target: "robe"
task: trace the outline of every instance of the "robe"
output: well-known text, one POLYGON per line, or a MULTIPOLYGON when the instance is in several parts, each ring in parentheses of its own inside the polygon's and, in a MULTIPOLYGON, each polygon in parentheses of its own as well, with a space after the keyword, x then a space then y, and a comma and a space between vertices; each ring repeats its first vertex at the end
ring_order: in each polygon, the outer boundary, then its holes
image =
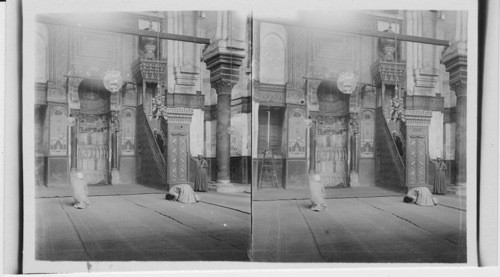
POLYGON ((195 179, 194 188, 197 191, 201 191, 203 192, 208 191, 208 178, 207 169, 208 165, 207 161, 203 158, 199 159, 195 159, 196 163, 196 175, 195 179))
POLYGON ((190 185, 186 184, 181 184, 179 185, 174 186, 169 190, 169 194, 176 196, 175 200, 180 201, 178 202, 189 204, 198 202, 201 198, 196 194, 194 192, 190 185))
POLYGON ((445 162, 441 160, 441 161, 434 162, 435 168, 434 182, 433 193, 438 194, 445 194, 446 192, 446 180, 445 173, 447 169, 445 162))
POLYGON ((316 181, 312 180, 309 182, 309 186, 311 201, 313 205, 310 209, 314 209, 316 207, 321 206, 322 208, 326 208, 327 204, 325 200, 326 194, 325 189, 323 183, 316 181))
POLYGON ((438 203, 437 199, 433 196, 430 190, 426 187, 418 187, 412 189, 408 191, 407 196, 413 199, 416 199, 415 204, 423 206, 432 206, 437 204, 438 203))
POLYGON ((88 188, 87 184, 84 180, 76 178, 75 176, 71 176, 71 185, 73 192, 73 194, 75 201, 74 207, 78 209, 82 209, 87 208, 90 204, 88 197, 88 188))

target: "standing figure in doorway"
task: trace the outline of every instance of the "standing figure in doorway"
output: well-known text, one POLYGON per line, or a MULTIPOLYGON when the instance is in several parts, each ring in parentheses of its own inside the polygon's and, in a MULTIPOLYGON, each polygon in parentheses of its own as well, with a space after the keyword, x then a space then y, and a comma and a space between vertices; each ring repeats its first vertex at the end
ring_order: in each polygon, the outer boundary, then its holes
POLYGON ((206 160, 202 155, 198 155, 198 158, 196 158, 192 159, 196 162, 196 175, 194 187, 194 190, 204 192, 208 191, 208 176, 207 172, 208 164, 206 160))
POLYGON ((309 185, 310 195, 312 203, 311 210, 316 211, 323 211, 327 209, 327 204, 325 200, 326 194, 325 190, 324 185, 321 181, 321 179, 320 175, 316 174, 312 176, 312 180, 309 183, 309 185))
POLYGON ((438 161, 434 162, 435 168, 434 182, 433 191, 434 194, 439 194, 444 195, 446 191, 446 180, 445 173, 447 169, 447 167, 445 163, 441 158, 440 156, 437 156, 437 160, 438 161))

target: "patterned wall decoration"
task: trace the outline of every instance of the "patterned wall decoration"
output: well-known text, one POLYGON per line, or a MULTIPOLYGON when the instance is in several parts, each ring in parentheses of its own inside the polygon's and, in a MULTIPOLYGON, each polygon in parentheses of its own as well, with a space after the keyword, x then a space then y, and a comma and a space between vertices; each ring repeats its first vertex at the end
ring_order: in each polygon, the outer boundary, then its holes
POLYGON ((288 129, 288 157, 293 158, 306 158, 306 129, 305 120, 306 118, 304 109, 297 108, 289 110, 288 129))
POLYGON ((137 104, 137 96, 136 87, 131 85, 125 85, 122 91, 122 99, 123 105, 128 106, 136 106, 137 104))
POLYGON ((374 113, 370 111, 363 111, 361 115, 361 145, 360 156, 363 158, 373 158, 374 148, 374 113))
POLYGON ((407 156, 409 160, 409 174, 408 178, 409 182, 409 185, 420 184, 426 184, 426 163, 427 165, 426 156, 426 138, 417 136, 410 136, 409 152, 407 156))
POLYGON ((77 115, 78 131, 80 133, 84 133, 107 132, 109 129, 109 123, 110 115, 109 113, 105 114, 92 114, 80 113, 77 115))
POLYGON ((316 169, 326 186, 347 186, 347 169, 348 153, 347 144, 348 116, 344 116, 340 117, 319 115, 316 119, 318 122, 317 126, 316 145, 316 169))
POLYGON ((305 160, 286 160, 287 168, 287 175, 286 188, 307 188, 308 184, 308 175, 306 171, 306 164, 307 164, 305 160))
POLYGON ((65 107, 61 106, 52 106, 50 113, 50 121, 49 138, 50 136, 49 152, 51 156, 66 156, 68 148, 68 130, 67 111, 65 107))
POLYGON ((121 111, 121 151, 122 155, 130 156, 135 154, 135 138, 136 128, 135 124, 136 120, 135 109, 125 109, 121 111))
POLYGON ((350 97, 348 94, 344 94, 340 92, 335 82, 323 81, 319 86, 317 92, 318 102, 319 106, 319 110, 323 113, 327 113, 331 115, 340 116, 347 114, 349 111, 349 101, 350 97))
POLYGON ((328 78, 335 77, 340 71, 347 70, 354 70, 356 63, 356 55, 357 43, 356 36, 321 32, 315 32, 311 34, 310 44, 311 50, 310 52, 312 64, 310 70, 310 74, 312 77, 323 78, 328 78))
POLYGON ((85 30, 76 30, 71 33, 70 55, 71 59, 71 69, 75 75, 85 76, 89 72, 93 75, 98 76, 102 76, 105 71, 111 68, 121 70, 121 66, 120 62, 122 49, 119 43, 121 34, 85 30))
POLYGON ((85 79, 78 85, 78 94, 80 102, 80 106, 83 111, 88 114, 102 114, 106 113, 110 111, 110 92, 106 90, 103 84, 102 80, 90 79, 85 79))

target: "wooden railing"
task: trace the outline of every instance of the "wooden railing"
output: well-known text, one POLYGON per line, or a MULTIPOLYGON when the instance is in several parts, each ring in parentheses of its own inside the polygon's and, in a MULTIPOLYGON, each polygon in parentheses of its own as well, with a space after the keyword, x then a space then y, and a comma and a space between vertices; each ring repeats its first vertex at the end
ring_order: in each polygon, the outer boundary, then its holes
POLYGON ((405 167, 403 160, 398 151, 382 111, 379 107, 376 112, 376 151, 378 156, 380 157, 378 174, 377 179, 377 184, 399 190, 403 190, 406 188, 405 181, 405 167))
POLYGON ((153 135, 142 105, 137 108, 137 130, 139 135, 137 136, 138 146, 140 150, 139 181, 142 184, 168 189, 167 182, 167 169, 164 157, 153 135))

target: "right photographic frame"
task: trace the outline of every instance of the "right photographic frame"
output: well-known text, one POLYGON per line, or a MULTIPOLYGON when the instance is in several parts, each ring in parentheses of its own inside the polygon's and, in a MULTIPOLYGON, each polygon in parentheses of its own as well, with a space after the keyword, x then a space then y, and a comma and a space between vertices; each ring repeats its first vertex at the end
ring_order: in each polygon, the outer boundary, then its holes
POLYGON ((476 264, 475 221, 475 142, 467 138, 477 136, 475 119, 477 95, 467 85, 467 79, 476 75, 475 61, 468 65, 470 48, 477 48, 467 39, 472 15, 466 10, 393 10, 319 11, 292 11, 279 14, 254 11, 252 24, 252 260, 258 262, 399 263, 431 263, 476 264))

